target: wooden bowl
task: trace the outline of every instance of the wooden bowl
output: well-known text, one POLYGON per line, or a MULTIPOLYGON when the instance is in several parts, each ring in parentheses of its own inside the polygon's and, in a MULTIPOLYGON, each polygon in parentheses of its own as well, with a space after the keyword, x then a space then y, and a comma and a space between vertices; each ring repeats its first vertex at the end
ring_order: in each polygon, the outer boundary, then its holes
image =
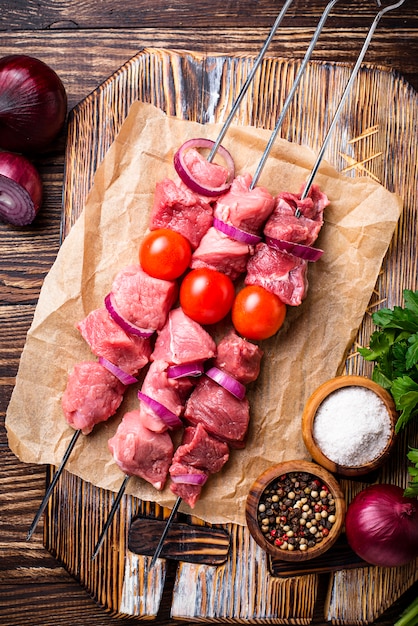
MULTIPOLYGON (((302 433, 305 444, 313 459, 332 473, 350 477, 364 475, 379 468, 387 459, 395 442, 395 427, 398 416, 392 396, 378 384, 366 377, 353 375, 347 375, 333 378, 319 386, 306 403, 302 417, 302 433), (378 455, 361 464, 344 465, 333 458, 328 458, 318 444, 314 436, 314 422, 321 403, 332 393, 347 387, 361 387, 366 388, 375 393, 383 402, 389 415, 390 425, 390 433, 386 444, 378 455)), ((344 443, 343 436, 340 443, 344 443)))
MULTIPOLYGON (((296 562, 307 561, 323 554, 334 544, 341 532, 344 522, 346 506, 344 496, 336 479, 324 468, 312 462, 301 460, 294 460, 280 463, 266 470, 254 483, 247 498, 246 507, 246 517, 247 525, 252 536, 259 546, 272 556, 280 560, 296 562), (335 515, 335 521, 320 542, 311 547, 307 547, 303 552, 297 545, 292 551, 279 546, 267 539, 267 535, 274 529, 274 521, 269 527, 268 533, 262 531, 262 526, 260 510, 260 505, 264 505, 266 490, 272 489, 276 485, 275 481, 284 477, 288 478, 296 474, 308 475, 319 481, 319 493, 323 490, 324 486, 332 496, 334 502, 330 505, 330 514, 335 515), (334 512, 331 506, 335 508, 334 512)), ((283 526, 280 526, 280 532, 276 529, 277 541, 282 539, 283 526)), ((304 529, 296 517, 293 528, 304 529)), ((317 521, 318 526, 325 524, 326 520, 317 521)), ((309 530, 306 524, 306 533, 309 530)), ((308 503, 310 498, 307 495, 308 503)), ((282 485, 284 480, 280 480, 282 485)), ((280 506, 280 502, 275 505, 280 506)), ((283 503, 287 500, 283 499, 283 503)))

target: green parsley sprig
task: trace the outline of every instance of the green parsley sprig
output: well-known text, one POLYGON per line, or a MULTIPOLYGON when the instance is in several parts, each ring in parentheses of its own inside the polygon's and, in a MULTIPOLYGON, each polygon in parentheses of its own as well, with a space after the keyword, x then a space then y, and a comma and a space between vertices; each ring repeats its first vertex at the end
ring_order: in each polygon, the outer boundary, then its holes
MULTIPOLYGON (((418 418, 418 291, 405 290, 403 294, 404 298, 404 307, 396 306, 392 309, 384 308, 374 313, 372 319, 378 330, 374 331, 370 338, 370 344, 368 348, 358 348, 358 352, 368 361, 373 361, 375 365, 372 374, 372 379, 390 392, 395 402, 399 415, 396 425, 397 434, 414 418, 418 418)), ((410 471, 411 479, 408 496, 418 495, 418 465, 410 471)))

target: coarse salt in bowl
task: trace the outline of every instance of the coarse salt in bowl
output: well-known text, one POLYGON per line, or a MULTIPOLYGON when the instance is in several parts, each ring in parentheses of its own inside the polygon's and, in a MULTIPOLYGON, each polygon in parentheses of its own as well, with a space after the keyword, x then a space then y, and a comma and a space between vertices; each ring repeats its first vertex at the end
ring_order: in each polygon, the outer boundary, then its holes
POLYGON ((395 440, 395 427, 398 416, 392 396, 378 384, 366 377, 350 375, 336 377, 322 384, 311 396, 306 403, 302 417, 302 432, 305 444, 313 459, 332 472, 347 476, 363 475, 379 468, 388 457, 395 440))

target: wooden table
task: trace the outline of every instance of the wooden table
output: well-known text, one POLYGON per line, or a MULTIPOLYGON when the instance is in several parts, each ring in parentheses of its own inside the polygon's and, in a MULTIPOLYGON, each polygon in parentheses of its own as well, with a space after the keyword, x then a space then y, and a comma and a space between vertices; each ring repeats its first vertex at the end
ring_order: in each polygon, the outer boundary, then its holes
MULTIPOLYGON (((35 159, 44 180, 45 196, 42 212, 32 226, 22 229, 0 224, 0 303, 1 307, 0 398, 0 547, 0 623, 9 626, 31 623, 37 625, 101 625, 126 622, 106 614, 51 556, 43 546, 41 521, 31 542, 25 542, 26 534, 45 489, 45 467, 20 463, 8 448, 4 420, 26 334, 31 322, 42 282, 55 258, 59 247, 65 135, 65 130, 49 150, 35 159)), ((273 0, 238 0, 234 2, 197 0, 127 0, 119 4, 109 0, 76 2, 50 2, 46 0, 0 0, 0 56, 18 52, 33 55, 43 60, 55 69, 65 84, 71 109, 143 47, 155 47, 235 54, 257 54, 282 4, 273 0)), ((407 0, 404 6, 383 19, 367 54, 367 62, 393 68, 418 90, 418 15, 416 0, 407 0)), ((372 0, 342 0, 334 9, 326 29, 313 55, 313 59, 354 63, 377 6, 372 0)), ((296 0, 268 52, 283 58, 302 58, 326 2, 296 0)), ((375 623, 389 626, 418 592, 416 584, 375 623)), ((169 615, 170 598, 168 585, 157 620, 158 624, 172 624, 169 615)), ((313 624, 324 624, 321 600, 317 605, 313 624)))

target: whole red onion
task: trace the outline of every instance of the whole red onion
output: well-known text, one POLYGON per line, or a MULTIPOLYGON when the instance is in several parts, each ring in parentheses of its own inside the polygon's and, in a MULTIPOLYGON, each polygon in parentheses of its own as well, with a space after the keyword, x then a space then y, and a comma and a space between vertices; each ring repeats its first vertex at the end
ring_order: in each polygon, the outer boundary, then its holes
POLYGON ((64 123, 67 110, 67 96, 62 82, 54 70, 42 61, 27 55, 9 55, 0 59, 0 147, 5 150, 26 153, 31 153, 45 149, 59 133, 64 123))
POLYGON ((42 200, 42 180, 35 166, 25 157, 21 155, 7 152, 0 152, 0 220, 16 225, 21 226, 30 224, 35 217, 40 207, 42 200))
POLYGON ((366 488, 357 495, 350 504, 347 510, 345 524, 347 540, 353 551, 365 561, 373 565, 387 567, 398 566, 408 563, 418 555, 418 500, 404 497, 402 488, 388 484, 376 484, 366 488))

